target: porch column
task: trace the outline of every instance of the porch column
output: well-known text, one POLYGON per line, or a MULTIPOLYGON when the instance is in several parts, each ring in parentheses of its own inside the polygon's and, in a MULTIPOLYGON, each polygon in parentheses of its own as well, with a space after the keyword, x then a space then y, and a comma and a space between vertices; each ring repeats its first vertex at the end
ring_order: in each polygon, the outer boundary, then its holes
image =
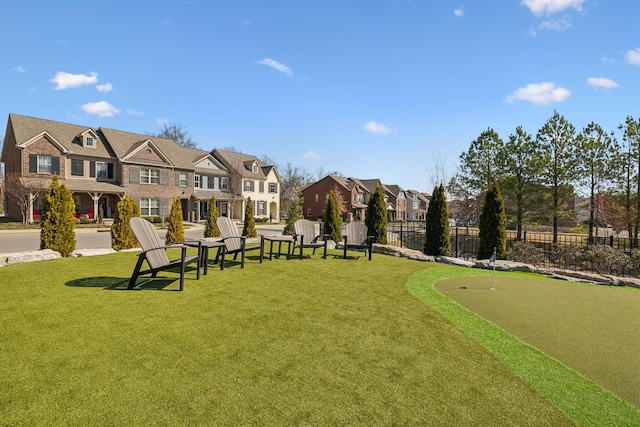
POLYGON ((99 216, 98 213, 99 205, 99 201, 102 195, 102 193, 90 193, 90 197, 92 198, 94 206, 93 213, 94 211, 93 220, 97 221, 99 216))

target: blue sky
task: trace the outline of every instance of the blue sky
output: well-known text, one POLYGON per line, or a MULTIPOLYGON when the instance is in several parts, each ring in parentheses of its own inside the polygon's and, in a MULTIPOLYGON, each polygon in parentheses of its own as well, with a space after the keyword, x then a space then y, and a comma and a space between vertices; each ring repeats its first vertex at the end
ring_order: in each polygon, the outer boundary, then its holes
POLYGON ((580 131, 592 120, 611 132, 629 116, 639 117, 640 75, 640 2, 578 0, 434 1, 420 0, 320 1, 288 0, 258 1, 158 0, 152 1, 21 1, 4 1, 0 29, 4 43, 0 63, 0 118, 15 113, 77 124, 143 133, 159 131, 162 123, 182 124, 203 150, 233 146, 247 154, 268 155, 282 164, 289 162, 313 172, 335 170, 361 179, 379 178, 386 183, 431 192, 433 170, 444 164, 449 176, 455 172, 459 157, 482 132, 491 126, 505 140, 520 125, 533 136, 556 109, 580 131))

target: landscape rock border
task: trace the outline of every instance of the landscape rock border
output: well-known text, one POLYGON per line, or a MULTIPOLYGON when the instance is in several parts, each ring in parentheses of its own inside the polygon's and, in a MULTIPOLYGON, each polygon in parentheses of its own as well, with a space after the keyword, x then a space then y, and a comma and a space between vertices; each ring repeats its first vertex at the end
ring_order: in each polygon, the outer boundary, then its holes
POLYGON ((393 256, 401 257, 414 260, 432 262, 437 262, 471 268, 494 269, 497 271, 508 271, 529 272, 541 274, 553 278, 575 282, 614 286, 627 286, 640 288, 640 279, 584 272, 554 268, 539 268, 528 264, 517 262, 501 260, 492 263, 488 260, 469 261, 452 257, 424 255, 421 251, 388 245, 376 244, 373 245, 373 252, 393 256))

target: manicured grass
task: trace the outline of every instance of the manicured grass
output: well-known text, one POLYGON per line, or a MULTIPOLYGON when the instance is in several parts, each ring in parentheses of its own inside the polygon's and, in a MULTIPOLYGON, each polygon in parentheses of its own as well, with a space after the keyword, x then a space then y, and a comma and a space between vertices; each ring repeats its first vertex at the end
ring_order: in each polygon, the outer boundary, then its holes
POLYGON ((573 421, 554 404, 446 318, 406 292, 407 279, 419 270, 436 268, 437 277, 459 274, 465 270, 376 255, 373 261, 334 258, 297 260, 249 261, 243 271, 237 265, 224 269, 210 268, 208 275, 199 281, 187 279, 184 292, 177 292, 176 275, 147 282, 140 291, 121 291, 134 267, 136 254, 124 253, 86 258, 71 258, 0 268, 0 318, 0 425, 469 425, 573 425, 573 421))
POLYGON ((593 285, 529 276, 514 277, 510 275, 497 274, 495 291, 489 290, 493 285, 492 279, 485 277, 468 277, 462 287, 459 279, 442 280, 436 284, 436 289, 483 317, 555 358, 640 408, 640 322, 635 321, 640 311, 640 289, 593 285))
MULTIPOLYGON (((446 278, 457 277, 455 285, 459 288, 463 286, 469 290, 479 286, 478 276, 484 276, 484 284, 491 283, 491 272, 470 270, 456 274, 448 267, 435 267, 420 272, 411 277, 408 285, 410 292, 441 313, 457 325, 460 329, 479 342, 507 366, 555 403, 581 425, 604 426, 631 426, 640 425, 640 410, 587 379, 544 353, 454 302, 433 288, 434 283, 446 278)), ((583 296, 577 287, 571 295, 577 300, 583 296)), ((507 275, 515 281, 528 275, 507 275)), ((628 362, 634 364, 637 360, 637 356, 628 362)), ((504 288, 507 280, 500 280, 504 288)), ((616 289, 622 293, 630 290, 616 289)), ((634 376, 632 367, 628 372, 634 376)), ((515 324, 521 319, 512 319, 515 324)), ((544 331, 538 334, 544 336, 544 331)), ((530 302, 535 305, 535 300, 530 302)))

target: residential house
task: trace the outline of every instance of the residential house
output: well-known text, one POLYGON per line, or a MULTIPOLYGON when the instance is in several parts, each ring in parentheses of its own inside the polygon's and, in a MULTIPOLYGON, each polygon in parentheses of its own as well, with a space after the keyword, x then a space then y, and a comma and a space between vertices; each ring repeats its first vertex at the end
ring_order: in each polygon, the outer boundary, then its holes
POLYGON ((254 205, 254 217, 259 218, 279 219, 280 203, 280 177, 274 165, 266 165, 255 156, 226 150, 214 149, 212 153, 213 157, 229 171, 229 178, 230 218, 243 220, 247 200, 249 197, 254 205))
MULTIPOLYGON (((76 216, 93 219, 98 217, 98 209, 102 210, 103 218, 113 217, 118 201, 126 195, 131 195, 141 207, 141 216, 155 216, 168 215, 171 201, 175 196, 181 199, 184 220, 196 221, 205 218, 210 198, 214 195, 221 215, 230 214, 232 204, 239 202, 243 206, 244 197, 251 193, 256 203, 256 215, 277 218, 279 206, 279 177, 274 167, 262 165, 255 157, 242 155, 249 172, 246 177, 256 182, 254 190, 232 195, 230 182, 233 174, 215 153, 179 146, 172 140, 106 128, 94 128, 14 114, 9 114, 1 160, 5 165, 6 185, 5 210, 7 216, 15 218, 25 217, 29 222, 39 218, 44 193, 54 175, 71 191, 76 205, 76 216)), ((244 210, 240 209, 236 217, 243 220, 244 210)))
POLYGON ((328 175, 320 180, 305 186, 301 191, 303 199, 303 211, 305 218, 315 220, 322 217, 325 211, 330 191, 335 191, 337 197, 340 213, 343 220, 352 220, 358 217, 358 211, 363 219, 366 206, 363 202, 364 192, 357 184, 348 178, 332 175, 328 175))
POLYGON ((400 186, 396 185, 384 185, 383 187, 389 194, 389 203, 396 209, 390 211, 391 215, 391 221, 407 221, 407 207, 406 192, 400 186))
POLYGON ((429 198, 423 193, 419 192, 415 190, 406 190, 406 196, 407 218, 408 221, 426 221, 426 214, 429 202, 429 198))

